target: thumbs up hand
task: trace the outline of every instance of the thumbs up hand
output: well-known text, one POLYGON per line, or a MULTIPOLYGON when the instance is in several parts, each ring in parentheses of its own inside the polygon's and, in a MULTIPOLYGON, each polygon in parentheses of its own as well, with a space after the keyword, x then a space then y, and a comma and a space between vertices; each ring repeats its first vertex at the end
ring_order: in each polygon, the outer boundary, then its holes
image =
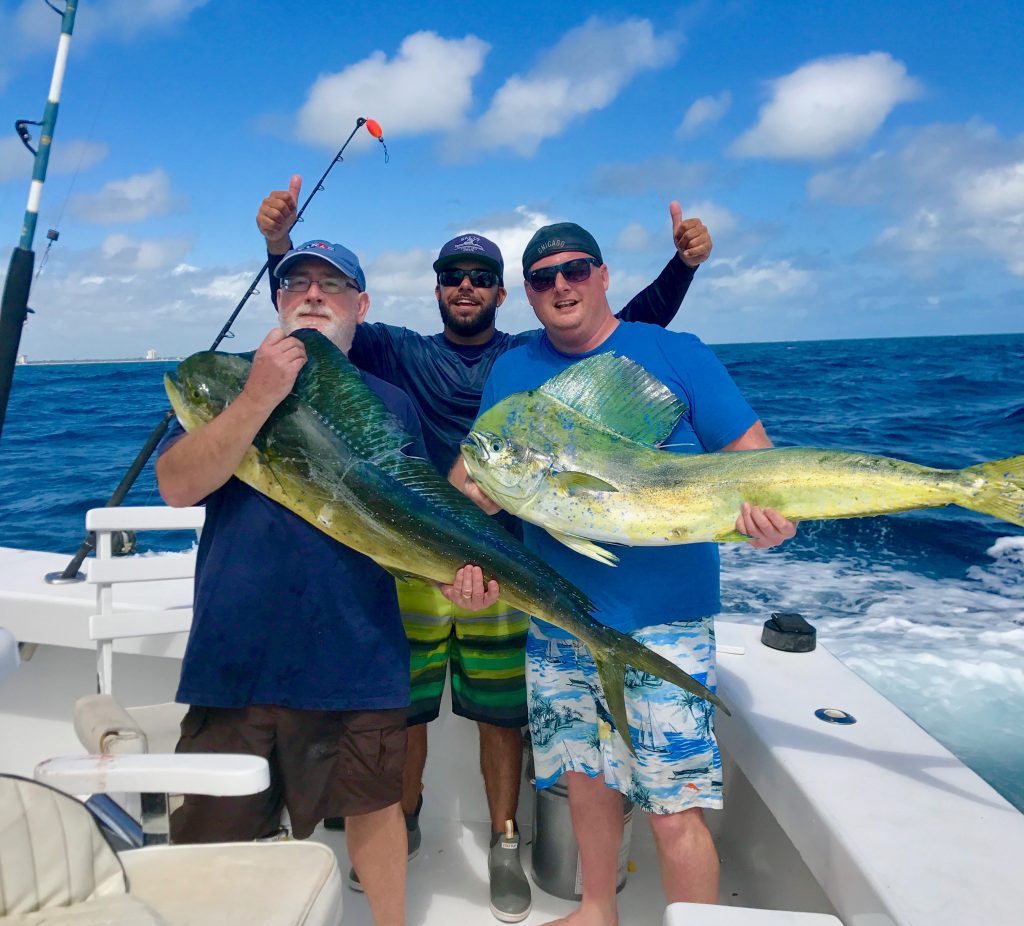
POLYGON ((272 254, 282 254, 288 251, 291 245, 289 233, 295 222, 302 179, 300 175, 293 175, 287 190, 272 191, 262 202, 256 218, 258 228, 267 242, 268 251, 272 254))
POLYGON ((695 268, 706 260, 710 254, 713 246, 708 230, 699 218, 683 218, 680 202, 674 201, 669 204, 674 242, 680 259, 689 267, 695 268))

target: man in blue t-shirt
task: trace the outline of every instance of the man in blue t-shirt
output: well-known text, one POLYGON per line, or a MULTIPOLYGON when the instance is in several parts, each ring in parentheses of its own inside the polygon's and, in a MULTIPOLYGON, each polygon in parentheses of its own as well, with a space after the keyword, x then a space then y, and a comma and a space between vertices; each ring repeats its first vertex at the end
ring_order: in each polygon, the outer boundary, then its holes
MULTIPOLYGON (((547 787, 567 772, 572 817, 580 850, 583 891, 582 910, 588 923, 617 923, 615 896, 618 852, 623 828, 621 792, 650 815, 668 901, 717 902, 718 859, 700 808, 721 806, 721 765, 713 733, 711 706, 640 672, 627 677, 627 710, 637 755, 631 755, 613 730, 594 664, 585 647, 556 627, 533 620, 527 641, 527 682, 537 787, 547 787)), ((761 423, 714 354, 696 336, 621 321, 612 314, 606 296, 609 278, 597 241, 577 224, 563 223, 538 230, 523 255, 526 294, 545 331, 540 338, 497 359, 483 391, 481 412, 513 393, 533 389, 583 358, 610 351, 637 362, 686 402, 688 409, 665 444, 666 452, 688 453, 754 449, 772 446, 761 423)), ((525 543, 593 599, 598 620, 638 638, 714 690, 715 682, 713 615, 719 611, 719 551, 715 544, 615 548, 620 562, 615 569, 571 550, 541 528, 525 524, 525 543)), ((735 526, 758 547, 774 546, 795 533, 795 525, 772 510, 743 505, 735 526)), ((450 477, 489 512, 498 508, 467 477, 461 456, 450 477)))
MULTIPOLYGON (((409 650, 397 605, 394 579, 371 559, 338 542, 232 475, 273 409, 288 395, 307 357, 302 342, 287 335, 300 328, 316 328, 346 353, 369 305, 364 275, 355 254, 340 245, 314 240, 286 254, 280 263, 279 327, 268 334, 255 352, 243 392, 216 418, 187 434, 177 423, 164 442, 155 468, 161 495, 170 506, 206 505, 206 518, 197 556, 193 620, 176 699, 191 705, 182 723, 178 752, 238 752, 264 756, 271 766, 271 788, 255 796, 222 798, 191 796, 171 818, 175 842, 246 840, 273 835, 286 806, 295 836, 305 839, 325 816, 346 818, 348 853, 367 893, 375 923, 396 926, 404 922, 407 835, 401 805, 409 683, 409 650)), ((415 438, 408 454, 426 457, 417 414, 401 390, 364 372, 365 381, 415 438)), ((479 575, 461 580, 458 588, 480 604, 485 602, 479 575)))
MULTIPOLYGON (((449 664, 452 672, 452 712, 477 722, 480 740, 480 760, 492 829, 489 863, 491 907, 507 923, 525 918, 530 912, 530 886, 520 863, 515 821, 522 770, 522 727, 527 724, 524 651, 529 617, 499 601, 480 614, 469 614, 461 598, 447 600, 434 586, 414 580, 398 583, 399 604, 410 645, 411 700, 404 800, 410 858, 421 844, 418 820, 427 750, 427 724, 438 716, 449 664), (513 820, 513 837, 502 837, 508 820, 513 820)), ((350 357, 356 365, 405 390, 420 414, 429 460, 445 474, 459 455, 459 444, 477 415, 483 385, 494 361, 507 351, 537 340, 539 329, 513 335, 496 329, 495 317, 506 296, 503 259, 498 246, 480 234, 462 234, 445 243, 433 265, 437 282, 435 292, 444 330, 426 337, 408 328, 376 323, 358 325, 350 357)), ((659 276, 617 314, 621 319, 667 325, 677 313, 698 265, 708 258, 712 245, 708 230, 698 218, 684 218, 679 203, 670 203, 674 252, 659 276)), ((302 178, 296 175, 287 190, 272 191, 261 203, 256 222, 267 243, 273 297, 280 256, 291 247, 289 232, 295 219, 302 178)), ((505 527, 518 531, 514 518, 505 519, 505 527)), ((350 877, 350 886, 359 889, 358 879, 350 877)))

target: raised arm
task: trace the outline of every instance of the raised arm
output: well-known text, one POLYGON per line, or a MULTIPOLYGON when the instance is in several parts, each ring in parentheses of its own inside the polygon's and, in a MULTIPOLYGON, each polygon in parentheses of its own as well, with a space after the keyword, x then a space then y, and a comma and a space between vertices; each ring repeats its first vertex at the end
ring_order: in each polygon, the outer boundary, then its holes
POLYGON ((708 230, 699 218, 683 218, 681 206, 676 200, 669 204, 675 253, 661 273, 652 283, 638 294, 618 313, 617 317, 625 321, 650 323, 666 327, 675 317, 687 292, 697 267, 709 257, 713 246, 708 230))
POLYGON ((269 263, 270 291, 271 301, 276 311, 279 284, 273 272, 282 257, 292 246, 290 231, 295 222, 302 180, 300 175, 293 175, 287 190, 272 191, 262 202, 256 218, 257 225, 266 242, 269 263))
POLYGON ((287 336, 279 329, 273 329, 266 337, 255 354, 250 374, 241 394, 216 417, 201 427, 184 435, 160 456, 155 467, 161 497, 171 507, 186 507, 197 503, 223 485, 231 477, 254 438, 273 410, 289 393, 306 359, 305 347, 299 340, 287 336))

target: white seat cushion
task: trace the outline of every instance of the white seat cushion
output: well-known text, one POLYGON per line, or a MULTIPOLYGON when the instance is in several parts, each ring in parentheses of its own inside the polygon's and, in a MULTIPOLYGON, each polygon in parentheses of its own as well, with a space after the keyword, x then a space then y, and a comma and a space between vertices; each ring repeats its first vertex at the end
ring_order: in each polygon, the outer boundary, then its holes
POLYGON ((13 776, 0 776, 0 916, 25 915, 52 908, 61 908, 97 898, 125 894, 125 878, 118 858, 103 836, 90 812, 76 800, 53 788, 13 776))
POLYGON ((341 878, 333 852, 321 843, 290 841, 267 843, 238 843, 150 847, 121 853, 130 893, 153 909, 169 926, 253 926, 335 926, 340 919, 342 902, 341 878))
POLYGON ((3 926, 169 926, 143 903, 127 895, 121 895, 94 899, 68 907, 55 907, 31 913, 2 918, 3 926))

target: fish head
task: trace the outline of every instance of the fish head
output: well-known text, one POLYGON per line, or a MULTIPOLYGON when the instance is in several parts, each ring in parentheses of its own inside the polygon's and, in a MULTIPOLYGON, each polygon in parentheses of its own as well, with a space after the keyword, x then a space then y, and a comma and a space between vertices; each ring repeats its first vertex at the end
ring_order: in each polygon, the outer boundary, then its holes
POLYGON ((176 371, 167 372, 164 378, 165 388, 178 419, 187 430, 192 430, 211 420, 223 411, 241 393, 252 365, 245 358, 235 355, 210 351, 195 354, 180 363, 176 371))
POLYGON ((510 511, 516 511, 539 491, 551 469, 551 458, 526 444, 494 432, 474 428, 462 442, 462 452, 468 474, 484 491, 510 511))

